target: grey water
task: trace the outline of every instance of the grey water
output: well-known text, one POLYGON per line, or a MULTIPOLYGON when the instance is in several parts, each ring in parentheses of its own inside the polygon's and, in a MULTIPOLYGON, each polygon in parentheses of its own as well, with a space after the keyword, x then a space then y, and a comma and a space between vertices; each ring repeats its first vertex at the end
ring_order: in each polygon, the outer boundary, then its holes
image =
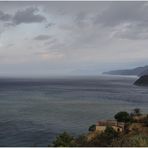
POLYGON ((48 146, 60 132, 67 131, 75 136, 87 132, 89 126, 95 123, 99 120, 108 119, 112 119, 115 113, 123 110, 131 112, 136 107, 140 108, 144 113, 148 113, 148 88, 135 86, 133 84, 137 77, 99 76, 85 77, 79 77, 56 78, 40 79, 0 79, 0 146, 48 146))

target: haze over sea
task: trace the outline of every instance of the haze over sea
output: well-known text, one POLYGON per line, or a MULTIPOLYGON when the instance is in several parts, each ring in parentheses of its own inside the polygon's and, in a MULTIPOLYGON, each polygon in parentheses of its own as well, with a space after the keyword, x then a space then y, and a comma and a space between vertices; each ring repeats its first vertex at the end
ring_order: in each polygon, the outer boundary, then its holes
POLYGON ((135 86, 133 84, 137 77, 106 76, 95 76, 85 77, 79 77, 58 78, 40 79, 0 79, 0 146, 46 146, 51 143, 57 134, 66 131, 75 135, 81 134, 87 132, 89 126, 93 124, 98 120, 107 119, 111 119, 115 113, 123 110, 130 111, 136 107, 140 108, 144 112, 148 112, 148 88, 135 86))

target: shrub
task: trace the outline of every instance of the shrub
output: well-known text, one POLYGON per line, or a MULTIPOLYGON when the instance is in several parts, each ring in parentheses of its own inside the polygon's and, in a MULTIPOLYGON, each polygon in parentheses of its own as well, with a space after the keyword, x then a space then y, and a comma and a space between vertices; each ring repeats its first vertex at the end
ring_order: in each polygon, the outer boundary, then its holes
POLYGON ((55 141, 53 141, 53 146, 56 147, 69 147, 73 145, 74 138, 72 136, 65 132, 63 132, 63 133, 57 136, 55 141))
POLYGON ((94 124, 90 126, 88 130, 91 131, 95 131, 96 127, 96 125, 94 124))
POLYGON ((85 147, 86 146, 87 147, 88 146, 87 137, 84 135, 80 135, 79 137, 75 139, 75 146, 78 147, 85 147))
POLYGON ((132 146, 137 147, 147 147, 148 145, 148 137, 140 134, 138 135, 136 135, 131 138, 132 146))
POLYGON ((141 110, 139 108, 135 108, 133 111, 133 114, 137 116, 140 116, 141 114, 141 110))
POLYGON ((144 119, 144 124, 147 128, 148 126, 148 114, 144 119))
POLYGON ((129 138, 124 135, 121 136, 113 141, 111 144, 112 147, 131 147, 132 145, 129 139, 129 138), (128 139, 128 140, 127 141, 127 139, 128 139))
POLYGON ((105 130, 102 134, 102 135, 106 141, 107 142, 111 143, 111 141, 118 137, 118 132, 115 131, 112 127, 108 126, 107 126, 105 130))
POLYGON ((93 139, 90 141, 88 146, 97 147, 101 147, 99 146, 103 147, 110 146, 113 140, 117 138, 118 137, 118 133, 111 127, 107 126, 109 127, 106 127, 105 131, 99 134, 93 139))
POLYGON ((147 147, 148 145, 148 137, 141 134, 138 134, 134 135, 129 135, 131 136, 127 135, 123 135, 123 136, 119 138, 114 141, 113 142, 111 145, 111 146, 116 147, 147 147))

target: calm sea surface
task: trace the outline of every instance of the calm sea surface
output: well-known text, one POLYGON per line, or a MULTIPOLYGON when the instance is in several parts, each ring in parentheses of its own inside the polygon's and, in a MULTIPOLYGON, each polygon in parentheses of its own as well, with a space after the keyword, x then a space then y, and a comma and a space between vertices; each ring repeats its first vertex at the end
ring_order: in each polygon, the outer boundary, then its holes
POLYGON ((0 146, 46 146, 51 143, 57 134, 66 131, 74 135, 76 135, 87 132, 89 125, 94 124, 97 120, 104 119, 108 119, 112 118, 115 113, 119 111, 125 110, 130 111, 136 107, 141 108, 143 112, 148 112, 148 87, 142 87, 134 86, 133 83, 137 78, 131 77, 100 76, 99 76, 97 77, 78 77, 51 79, 0 79, 0 146))

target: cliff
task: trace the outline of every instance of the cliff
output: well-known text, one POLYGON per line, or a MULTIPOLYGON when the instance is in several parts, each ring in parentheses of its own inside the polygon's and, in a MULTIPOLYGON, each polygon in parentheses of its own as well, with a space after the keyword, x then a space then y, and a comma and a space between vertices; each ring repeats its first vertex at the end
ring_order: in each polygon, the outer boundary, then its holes
POLYGON ((137 85, 141 86, 139 85, 144 86, 148 86, 148 75, 144 75, 142 76, 137 80, 136 80, 134 84, 137 85))

